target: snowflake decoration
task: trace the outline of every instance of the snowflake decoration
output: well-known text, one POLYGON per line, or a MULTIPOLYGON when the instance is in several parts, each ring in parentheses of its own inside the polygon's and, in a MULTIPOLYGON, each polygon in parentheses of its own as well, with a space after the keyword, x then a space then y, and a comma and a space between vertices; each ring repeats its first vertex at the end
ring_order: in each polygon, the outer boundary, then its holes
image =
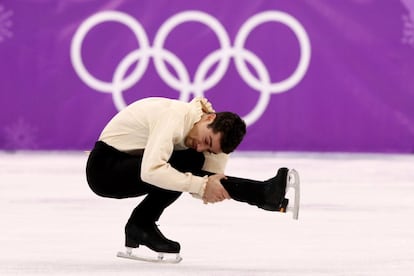
POLYGON ((5 6, 0 5, 0 43, 4 41, 6 40, 4 39, 10 38, 14 35, 13 34, 10 30, 13 24, 11 18, 13 15, 13 11, 10 10, 6 11, 4 7, 5 6))
POLYGON ((408 44, 414 47, 414 25, 412 19, 407 15, 403 15, 402 19, 404 24, 403 31, 402 43, 407 44, 408 44))
POLYGON ((4 127, 3 131, 5 140, 5 148, 13 150, 26 149, 37 149, 36 137, 37 129, 26 122, 21 118, 12 124, 8 126, 4 127))
POLYGON ((412 46, 413 48, 414 46, 414 25, 413 21, 414 17, 414 1, 412 0, 401 0, 402 5, 405 7, 408 12, 408 14, 403 14, 402 17, 403 25, 402 38, 401 40, 403 44, 407 44, 412 46))

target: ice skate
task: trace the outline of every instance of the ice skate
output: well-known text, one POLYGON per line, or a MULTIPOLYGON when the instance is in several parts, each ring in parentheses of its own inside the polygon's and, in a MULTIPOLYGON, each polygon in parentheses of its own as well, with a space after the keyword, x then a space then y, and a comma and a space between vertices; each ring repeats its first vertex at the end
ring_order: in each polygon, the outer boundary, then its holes
POLYGON ((117 254, 117 257, 123 258, 140 261, 156 263, 169 263, 174 264, 178 263, 182 261, 182 258, 179 253, 173 254, 169 253, 157 252, 158 255, 154 257, 146 256, 142 253, 136 253, 132 251, 136 250, 134 248, 126 247, 126 250, 123 252, 119 251, 117 254))
POLYGON ((259 206, 261 208, 270 211, 276 211, 285 213, 288 212, 293 212, 293 218, 297 220, 298 218, 300 202, 300 186, 299 175, 297 171, 293 169, 280 168, 276 176, 266 181, 269 183, 266 199, 266 203, 259 206), (286 194, 291 187, 294 191, 294 198, 293 202, 287 198, 286 199, 286 194))
POLYGON ((125 240, 126 251, 117 253, 118 257, 150 262, 163 263, 179 263, 182 259, 179 254, 180 250, 180 243, 167 239, 159 230, 154 222, 144 226, 139 226, 128 223, 125 228, 126 242, 125 240), (138 251, 139 245, 143 245, 158 254, 156 257, 151 257, 139 254, 133 251, 138 251))
POLYGON ((300 182, 299 173, 294 169, 290 169, 288 173, 286 189, 287 193, 289 189, 293 189, 294 191, 294 199, 293 204, 288 204, 286 211, 292 212, 293 216, 293 219, 298 220, 299 211, 300 205, 300 182))
POLYGON ((285 168, 280 168, 277 173, 276 176, 270 179, 266 180, 266 186, 265 190, 264 203, 257 206, 265 210, 274 211, 285 212, 288 204, 289 200, 285 198, 286 189, 289 169, 285 168))

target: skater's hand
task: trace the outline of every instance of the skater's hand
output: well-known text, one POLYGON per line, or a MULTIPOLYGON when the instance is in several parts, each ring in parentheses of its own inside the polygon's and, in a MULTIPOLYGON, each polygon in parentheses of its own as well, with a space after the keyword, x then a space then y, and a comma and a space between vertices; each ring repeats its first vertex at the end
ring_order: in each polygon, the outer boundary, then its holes
POLYGON ((221 174, 216 174, 209 176, 203 197, 203 200, 205 204, 210 203, 214 203, 222 201, 226 199, 230 199, 230 196, 226 190, 223 186, 220 181, 222 179, 226 179, 225 175, 221 174))

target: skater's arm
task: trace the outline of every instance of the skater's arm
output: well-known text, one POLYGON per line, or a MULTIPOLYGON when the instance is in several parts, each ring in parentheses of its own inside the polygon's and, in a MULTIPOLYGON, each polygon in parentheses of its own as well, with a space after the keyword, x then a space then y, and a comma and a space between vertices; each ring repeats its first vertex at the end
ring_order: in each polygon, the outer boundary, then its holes
POLYGON ((171 166, 168 162, 174 149, 174 141, 183 135, 179 132, 183 129, 180 124, 180 120, 170 114, 166 114, 164 118, 155 123, 152 128, 148 140, 143 156, 141 171, 141 179, 146 182, 164 189, 186 192, 188 192, 199 195, 201 197, 203 196, 208 177, 206 176, 196 176, 190 173, 184 173, 180 172, 171 166))
POLYGON ((205 161, 202 170, 214 173, 219 173, 223 174, 225 172, 225 168, 228 160, 229 155, 225 153, 222 152, 217 154, 206 151, 207 152, 204 152, 205 161))

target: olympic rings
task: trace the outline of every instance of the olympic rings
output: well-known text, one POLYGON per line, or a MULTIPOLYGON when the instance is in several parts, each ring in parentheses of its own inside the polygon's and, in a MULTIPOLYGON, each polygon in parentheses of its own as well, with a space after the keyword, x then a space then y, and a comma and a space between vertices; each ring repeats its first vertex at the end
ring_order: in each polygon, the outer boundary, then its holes
POLYGON ((250 87, 260 92, 260 97, 254 109, 243 118, 248 126, 257 121, 265 110, 269 102, 271 94, 282 93, 287 91, 299 83, 306 73, 310 62, 311 48, 308 36, 304 28, 295 18, 288 14, 280 11, 265 11, 257 14, 248 19, 241 27, 235 38, 233 47, 225 29, 217 19, 205 12, 192 10, 179 13, 167 19, 161 26, 155 36, 152 48, 146 33, 141 24, 129 15, 118 11, 106 11, 97 13, 86 19, 75 32, 71 45, 71 58, 74 69, 83 82, 90 87, 100 92, 107 93, 112 93, 114 103, 118 110, 122 110, 126 105, 122 93, 137 83, 141 79, 149 64, 150 58, 153 58, 156 71, 165 83, 172 88, 180 92, 180 100, 189 101, 191 93, 195 96, 203 96, 204 92, 212 88, 222 79, 230 64, 230 58, 234 59, 236 68, 245 83, 250 87), (81 49, 84 38, 93 27, 107 21, 114 21, 125 25, 131 29, 141 47, 126 55, 116 68, 111 82, 107 82, 97 79, 88 72, 82 60, 81 49), (297 37, 300 47, 300 59, 294 72, 287 78, 281 81, 272 83, 267 68, 257 55, 244 47, 246 41, 250 33, 259 25, 269 21, 279 22, 289 27, 297 37), (190 21, 195 21, 210 27, 219 40, 220 48, 208 54, 200 63, 195 73, 193 82, 185 65, 175 54, 164 48, 164 43, 169 33, 177 26, 190 21), (258 78, 252 75, 245 63, 250 63, 257 72, 258 78), (168 62, 177 73, 177 77, 171 74, 164 62, 168 62), (129 75, 125 76, 128 69, 133 63, 138 63, 129 75), (207 74, 214 64, 218 64, 213 72, 207 78, 207 74))

